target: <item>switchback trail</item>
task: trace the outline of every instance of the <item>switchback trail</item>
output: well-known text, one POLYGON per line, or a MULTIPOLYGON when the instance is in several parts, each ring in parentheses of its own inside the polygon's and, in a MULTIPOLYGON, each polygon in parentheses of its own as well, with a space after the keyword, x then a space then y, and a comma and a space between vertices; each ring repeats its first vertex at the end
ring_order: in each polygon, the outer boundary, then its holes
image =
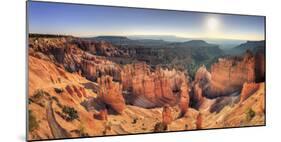
POLYGON ((46 109, 47 113, 46 112, 47 116, 47 120, 50 127, 52 133, 55 139, 56 138, 65 138, 70 137, 70 133, 69 135, 66 130, 61 127, 56 120, 55 117, 52 106, 52 101, 49 101, 47 104, 47 111, 46 109))

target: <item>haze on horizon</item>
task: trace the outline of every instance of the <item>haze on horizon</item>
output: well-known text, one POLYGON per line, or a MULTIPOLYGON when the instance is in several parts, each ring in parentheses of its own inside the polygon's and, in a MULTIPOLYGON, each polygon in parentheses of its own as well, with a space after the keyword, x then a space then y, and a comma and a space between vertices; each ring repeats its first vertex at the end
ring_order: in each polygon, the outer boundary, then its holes
POLYGON ((249 40, 264 40, 264 35, 265 31, 264 26, 264 17, 260 16, 253 16, 235 15, 189 12, 173 11, 161 10, 112 7, 88 5, 81 5, 57 3, 39 2, 28 2, 28 15, 29 33, 56 34, 63 34, 84 37, 89 37, 105 35, 127 36, 136 35, 169 35, 186 38, 199 38, 222 39, 249 40))

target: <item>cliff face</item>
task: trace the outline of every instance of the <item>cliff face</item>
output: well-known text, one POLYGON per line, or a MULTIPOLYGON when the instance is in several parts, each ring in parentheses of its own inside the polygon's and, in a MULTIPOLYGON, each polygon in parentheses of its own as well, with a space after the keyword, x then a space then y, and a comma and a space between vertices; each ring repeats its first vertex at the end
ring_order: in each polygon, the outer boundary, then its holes
POLYGON ((242 59, 219 59, 219 62, 212 65, 211 70, 211 78, 212 76, 211 85, 207 93, 206 92, 206 96, 212 97, 216 96, 220 96, 233 93, 233 92, 238 91, 241 89, 244 82, 253 82, 255 79, 255 74, 254 70, 255 62, 254 58, 251 56, 246 56, 242 59))
POLYGON ((82 51, 82 50, 77 47, 77 45, 70 43, 73 39, 73 37, 68 37, 48 38, 41 38, 39 37, 35 38, 35 37, 29 39, 29 54, 33 56, 40 57, 50 61, 54 63, 60 64, 72 71, 76 71, 76 64, 80 63, 81 56, 83 52, 82 51))
POLYGON ((86 78, 90 80, 95 81, 97 80, 97 78, 107 75, 112 76, 114 81, 120 81, 121 70, 119 66, 112 62, 100 57, 89 54, 84 54, 81 65, 82 73, 86 78))
POLYGON ((183 72, 178 71, 159 68, 153 71, 144 63, 140 63, 136 64, 130 65, 125 66, 123 70, 121 75, 122 81, 124 88, 131 91, 128 97, 131 104, 142 107, 147 108, 159 107, 168 104, 173 106, 179 104, 183 113, 187 110, 189 102, 189 91, 188 82, 183 72))
POLYGON ((100 87, 99 90, 98 96, 101 100, 101 101, 114 110, 118 113, 122 113, 122 112, 125 108, 126 107, 124 97, 123 99, 122 92, 122 85, 118 84, 120 83, 114 82, 112 80, 113 78, 109 76, 103 76, 100 78, 98 78, 98 83, 100 87))
POLYGON ((211 81, 209 82, 210 86, 206 89, 205 90, 204 95, 210 97, 222 96, 236 92, 242 89, 244 82, 255 82, 256 78, 261 78, 261 74, 256 73, 261 71, 258 67, 261 65, 257 61, 253 54, 249 52, 248 52, 242 57, 236 57, 220 59, 217 63, 213 64, 211 68, 211 81))
POLYGON ((212 98, 220 96, 226 96, 236 92, 240 92, 242 88, 244 83, 259 82, 264 82, 264 55, 259 53, 255 55, 250 52, 246 52, 242 57, 233 57, 219 58, 218 61, 211 66, 211 72, 207 71, 206 67, 204 65, 197 70, 193 84, 193 101, 198 102, 200 104, 202 99, 201 95, 206 96, 204 97, 212 98))

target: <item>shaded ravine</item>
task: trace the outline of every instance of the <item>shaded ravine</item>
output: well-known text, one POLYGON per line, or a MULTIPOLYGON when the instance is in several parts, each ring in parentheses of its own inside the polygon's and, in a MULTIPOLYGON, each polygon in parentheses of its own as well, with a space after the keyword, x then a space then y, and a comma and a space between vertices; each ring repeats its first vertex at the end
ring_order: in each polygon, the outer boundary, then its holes
POLYGON ((46 115, 47 113, 47 120, 53 136, 55 138, 66 138, 71 136, 69 135, 71 134, 67 133, 67 131, 60 126, 56 120, 55 117, 52 106, 52 101, 49 101, 47 104, 46 115))

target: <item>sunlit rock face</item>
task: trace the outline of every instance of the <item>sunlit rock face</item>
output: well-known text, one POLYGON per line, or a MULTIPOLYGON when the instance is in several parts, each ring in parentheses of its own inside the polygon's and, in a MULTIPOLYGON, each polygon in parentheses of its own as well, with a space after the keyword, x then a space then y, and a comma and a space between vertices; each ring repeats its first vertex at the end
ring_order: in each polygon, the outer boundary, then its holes
POLYGON ((100 86, 98 96, 103 103, 111 108, 118 113, 122 113, 126 106, 125 103, 125 101, 122 94, 122 85, 116 82, 112 81, 113 78, 110 76, 103 76, 99 78, 98 79, 97 81, 99 85, 100 86))
POLYGON ((123 70, 121 77, 122 79, 122 83, 125 89, 131 90, 131 102, 133 105, 140 106, 145 108, 160 107, 166 104, 173 105, 179 104, 182 109, 182 111, 186 111, 188 107, 189 101, 188 82, 183 72, 178 71, 173 69, 173 70, 158 68, 153 72, 145 63, 138 63, 131 65, 126 65, 123 70))
POLYGON ((172 115, 172 111, 170 106, 169 105, 165 105, 163 108, 162 113, 162 123, 166 126, 170 124, 171 124, 171 123, 173 120, 172 115))
POLYGON ((240 102, 241 102, 245 100, 253 94, 259 89, 260 85, 261 84, 255 83, 244 83, 243 86, 240 97, 240 102))
POLYGON ((82 57, 84 57, 82 61, 81 68, 83 75, 88 79, 92 81, 96 81, 99 77, 106 75, 112 76, 114 81, 119 81, 120 79, 121 71, 119 66, 112 62, 100 57, 94 56, 90 54, 86 54, 82 57))
POLYGON ((200 99, 202 95, 206 97, 211 98, 221 96, 231 95, 231 94, 236 92, 240 92, 245 82, 249 83, 254 82, 258 80, 264 81, 264 62, 262 54, 257 54, 255 55, 248 51, 241 57, 235 57, 219 58, 218 61, 211 66, 210 73, 205 66, 200 67, 196 73, 193 88, 193 95, 194 101, 198 102, 197 106, 201 103, 200 99))
MULTIPOLYGON (((248 53, 243 57, 221 58, 219 59, 217 63, 213 64, 211 67, 210 75, 205 75, 205 77, 201 77, 201 79, 204 82, 200 81, 201 86, 203 90, 203 95, 210 98, 220 96, 228 95, 241 90, 244 82, 254 82, 255 80, 255 60, 254 56, 250 53, 248 53)), ((197 71, 200 73, 200 70, 197 71)))
POLYGON ((180 116, 180 117, 185 116, 188 111, 189 107, 190 99, 189 93, 187 91, 189 90, 184 88, 186 87, 181 88, 181 91, 182 89, 180 96, 180 101, 179 106, 181 111, 180 116))
POLYGON ((242 59, 220 59, 219 62, 214 64, 211 69, 212 80, 211 81, 211 85, 208 91, 207 91, 205 95, 211 97, 220 96, 233 93, 233 92, 238 91, 241 89, 244 82, 252 82, 255 80, 254 67, 254 58, 250 56, 247 56, 242 59))

